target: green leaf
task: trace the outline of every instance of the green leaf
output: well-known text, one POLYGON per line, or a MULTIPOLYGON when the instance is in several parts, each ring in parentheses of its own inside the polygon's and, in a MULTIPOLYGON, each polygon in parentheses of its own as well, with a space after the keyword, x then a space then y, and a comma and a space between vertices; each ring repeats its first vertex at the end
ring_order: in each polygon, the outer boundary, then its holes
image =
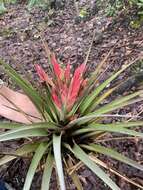
POLYGON ((27 175, 26 174, 26 179, 24 185, 23 190, 29 190, 33 179, 34 175, 36 171, 36 167, 37 168, 40 161, 43 156, 43 155, 45 152, 48 146, 48 144, 46 143, 41 143, 38 147, 34 155, 29 168, 27 175))
MULTIPOLYGON (((90 127, 94 125, 95 130, 96 128, 97 127, 101 127, 101 126, 105 127, 103 126, 108 127, 113 127, 117 128, 120 127, 131 128, 136 127, 143 126, 143 121, 137 121, 133 122, 118 122, 106 124, 104 124, 93 122, 89 125, 87 126, 90 127)), ((79 133, 80 132, 80 128, 77 133, 76 131, 72 134, 74 135, 79 133)), ((81 131, 84 127, 85 131, 88 132, 86 131, 91 132, 89 131, 88 130, 87 128, 86 130, 84 125, 83 128, 82 127, 81 131)), ((98 131, 97 133, 99 133, 98 131)))
POLYGON ((127 164, 136 168, 143 171, 143 166, 132 160, 121 154, 116 151, 111 149, 112 148, 107 148, 100 145, 94 144, 90 144, 89 146, 87 145, 82 145, 83 148, 87 148, 86 149, 91 151, 96 152, 103 154, 107 156, 109 156, 117 160, 127 164))
POLYGON ((95 108, 99 105, 100 105, 101 102, 102 104, 103 100, 104 100, 110 95, 111 95, 112 92, 116 89, 118 88, 116 87, 114 88, 112 88, 108 90, 100 96, 98 97, 97 98, 93 103, 86 111, 86 113, 88 113, 94 110, 95 110, 95 108))
POLYGON ((49 153, 46 161, 43 175, 42 179, 42 183, 41 190, 49 190, 50 180, 52 172, 53 165, 54 159, 52 155, 50 154, 52 153, 49 153))
POLYGON ((10 130, 1 134, 0 135, 0 142, 10 140, 19 138, 23 138, 39 136, 39 137, 42 136, 47 136, 48 132, 47 133, 46 129, 52 129, 54 130, 58 129, 56 126, 50 123, 40 123, 36 124, 32 124, 27 126, 26 125, 22 127, 18 127, 20 128, 10 130))
POLYGON ((82 114, 90 107, 97 96, 102 92, 104 88, 108 85, 116 78, 125 70, 132 64, 136 61, 139 59, 137 59, 135 60, 129 64, 128 65, 124 65, 124 67, 114 74, 106 80, 94 90, 91 94, 87 96, 80 106, 80 110, 82 114))
POLYGON ((0 129, 13 129, 21 127, 21 124, 15 123, 0 123, 0 129))
MULTIPOLYGON (((115 127, 122 127, 129 128, 143 126, 143 121, 128 122, 127 122, 126 121, 124 122, 117 122, 109 124, 102 124, 102 125, 106 126, 115 127)), ((101 126, 101 124, 99 124, 97 125, 101 126)))
POLYGON ((72 150, 71 148, 71 150, 79 160, 80 160, 90 169, 101 179, 113 190, 120 190, 120 189, 111 179, 99 166, 95 164, 83 150, 76 144, 75 144, 73 148, 72 150))
POLYGON ((13 140, 21 138, 36 137, 47 136, 47 132, 45 130, 41 129, 36 129, 32 128, 32 129, 19 130, 15 130, 8 132, 6 132, 0 135, 0 142, 11 140, 13 140))
POLYGON ((68 128, 70 128, 74 126, 75 126, 75 124, 79 126, 82 125, 86 124, 87 125, 86 123, 90 121, 91 121, 91 125, 93 122, 96 126, 97 123, 94 123, 93 120, 100 118, 104 118, 108 117, 109 119, 109 117, 114 118, 130 118, 131 116, 126 115, 112 114, 94 114, 94 111, 93 114, 92 114, 85 116, 79 118, 72 121, 68 124, 68 128))
POLYGON ((64 179, 64 175, 62 162, 61 153, 61 135, 59 136, 53 135, 53 145, 54 155, 56 166, 57 171, 59 180, 59 185, 60 183, 61 190, 66 190, 65 182, 64 179))
POLYGON ((137 132, 133 130, 127 129, 123 127, 117 126, 119 127, 109 126, 107 124, 107 126, 100 124, 102 125, 98 126, 95 124, 90 124, 89 126, 85 127, 82 129, 80 129, 76 131, 72 134, 77 135, 78 135, 89 132, 96 131, 111 132, 125 134, 133 136, 142 137, 143 137, 143 133, 137 132))
POLYGON ((108 113, 117 109, 121 108, 125 106, 133 103, 136 102, 143 100, 141 99, 143 98, 136 99, 134 100, 133 98, 135 98, 142 94, 143 92, 143 91, 140 91, 136 92, 132 94, 128 95, 124 97, 119 98, 101 107, 96 110, 94 111, 96 112, 91 113, 91 114, 95 113, 100 114, 108 113), (130 99, 131 100, 133 99, 133 102, 132 101, 130 103, 130 99))
MULTIPOLYGON (((31 143, 33 144, 28 144, 24 145, 20 148, 19 148, 16 150, 11 152, 11 153, 16 155, 21 156, 28 154, 35 151, 37 148, 39 144, 40 143, 31 143)), ((8 156, 2 156, 4 157, 0 158, 0 166, 7 163, 8 162, 13 160, 17 158, 14 156, 10 156, 6 155, 8 156)))

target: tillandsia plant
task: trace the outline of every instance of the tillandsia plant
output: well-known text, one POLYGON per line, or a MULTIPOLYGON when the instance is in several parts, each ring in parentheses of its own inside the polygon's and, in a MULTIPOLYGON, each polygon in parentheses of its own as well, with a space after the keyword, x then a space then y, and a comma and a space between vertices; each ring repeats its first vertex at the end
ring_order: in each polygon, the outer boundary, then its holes
POLYGON ((13 101, 1 92, 1 96, 7 99, 14 107, 11 111, 16 111, 20 113, 26 118, 27 122, 25 124, 17 123, 1 123, 0 128, 8 130, 0 134, 0 142, 24 138, 25 140, 21 147, 14 151, 0 158, 0 166, 20 156, 27 156, 31 161, 25 181, 23 190, 29 190, 35 173, 36 173, 37 168, 41 163, 43 171, 41 187, 42 190, 48 190, 50 185, 50 180, 53 169, 56 169, 59 185, 61 190, 65 190, 66 186, 64 174, 70 175, 77 189, 83 189, 82 184, 78 175, 77 171, 83 164, 91 170, 107 185, 113 190, 120 190, 120 188, 109 176, 103 169, 104 168, 117 175, 136 186, 142 189, 143 187, 135 182, 127 178, 111 168, 98 157, 98 154, 102 154, 122 162, 143 171, 143 166, 135 161, 128 158, 112 149, 100 144, 98 140, 105 138, 107 133, 116 133, 139 137, 143 137, 143 133, 135 131, 134 128, 143 126, 143 121, 130 120, 126 119, 132 116, 115 114, 115 110, 120 109, 131 104, 143 100, 142 96, 143 92, 140 90, 128 95, 117 98, 105 104, 103 103, 118 87, 107 88, 107 86, 132 64, 137 60, 122 66, 122 68, 100 84, 98 84, 99 78, 101 73, 101 69, 107 58, 109 57, 110 53, 103 60, 89 78, 85 78, 87 67, 86 61, 75 70, 74 74, 71 73, 70 63, 65 68, 61 68, 54 54, 48 51, 51 71, 50 78, 40 65, 35 65, 36 70, 41 82, 42 89, 36 89, 28 81, 24 79, 10 66, 1 60, 0 62, 4 67, 6 72, 21 88, 32 103, 39 114, 39 122, 33 113, 25 113, 22 106, 21 107, 16 105, 16 99, 14 103, 13 101), (108 118, 118 118, 117 122, 106 122, 108 118))

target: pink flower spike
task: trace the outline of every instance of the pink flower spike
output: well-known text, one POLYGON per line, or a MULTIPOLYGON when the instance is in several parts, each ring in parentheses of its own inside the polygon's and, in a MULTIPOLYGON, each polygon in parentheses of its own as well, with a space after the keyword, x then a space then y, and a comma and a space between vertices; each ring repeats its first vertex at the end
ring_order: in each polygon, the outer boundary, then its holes
POLYGON ((85 64, 81 64, 75 71, 74 75, 78 75, 82 76, 84 73, 86 69, 86 65, 85 64))
POLYGON ((58 96, 57 96, 55 91, 53 91, 52 94, 52 98, 54 102, 57 106, 57 107, 61 108, 61 104, 59 99, 58 96))
POLYGON ((71 105, 75 103, 73 102, 75 102, 80 90, 82 82, 83 81, 82 76, 85 70, 85 64, 80 65, 77 69, 76 69, 72 80, 69 88, 68 101, 68 103, 69 101, 71 105))
POLYGON ((35 66, 37 73, 39 76, 41 80, 41 81, 45 82, 49 79, 47 74, 45 72, 40 65, 36 64, 35 65, 35 66))
POLYGON ((70 79, 70 64, 68 64, 65 70, 64 76, 66 81, 68 82, 70 79))
POLYGON ((59 65, 56 59, 55 54, 52 54, 51 61, 52 64, 54 69, 55 74, 59 80, 60 78, 61 80, 62 75, 61 77, 62 74, 62 70, 59 65))
POLYGON ((40 79, 42 82, 46 82, 52 86, 53 88, 54 85, 52 81, 45 72, 40 65, 36 64, 35 63, 35 67, 38 75, 39 75, 40 79))

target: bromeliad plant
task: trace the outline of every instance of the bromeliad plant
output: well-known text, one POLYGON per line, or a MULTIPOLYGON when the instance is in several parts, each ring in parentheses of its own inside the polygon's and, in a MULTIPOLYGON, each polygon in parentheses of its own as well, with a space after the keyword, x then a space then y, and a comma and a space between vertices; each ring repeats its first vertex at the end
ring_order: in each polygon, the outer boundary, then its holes
POLYGON ((26 80, 21 77, 12 67, 2 61, 1 62, 9 76, 19 85, 38 111, 41 122, 34 121, 33 113, 29 114, 24 112, 22 107, 18 107, 9 99, 10 103, 14 106, 16 110, 25 116, 27 120, 26 124, 14 123, 1 123, 0 128, 9 129, 0 134, 0 142, 25 138, 25 143, 21 147, 0 159, 0 165, 4 164, 16 158, 16 156, 33 156, 31 162, 24 185, 23 190, 29 190, 35 173, 38 166, 41 163, 43 167, 43 175, 41 187, 42 190, 48 190, 53 169, 56 168, 60 189, 65 190, 66 186, 64 177, 64 173, 70 175, 77 189, 83 189, 77 171, 83 164, 91 170, 107 185, 114 190, 118 190, 120 189, 102 168, 108 169, 115 174, 123 178, 137 187, 143 188, 138 184, 124 177, 116 171, 110 168, 98 158, 98 153, 105 155, 141 170, 143 171, 143 166, 110 148, 103 146, 99 143, 99 140, 105 138, 107 133, 116 133, 139 137, 143 137, 143 134, 132 129, 138 126, 143 126, 143 121, 127 121, 128 115, 113 114, 115 110, 120 109, 126 106, 142 100, 142 91, 138 91, 133 93, 116 99, 104 104, 104 100, 116 90, 118 86, 113 87, 109 89, 107 86, 134 62, 125 65, 117 72, 111 76, 101 84, 98 84, 98 80, 100 76, 102 67, 109 55, 106 57, 88 79, 85 78, 85 73, 87 69, 87 65, 83 64, 78 67, 72 76, 69 63, 65 69, 61 68, 56 59, 54 54, 49 53, 51 75, 49 77, 41 67, 40 65, 35 65, 36 69, 41 81, 42 90, 36 89, 26 80), (111 117, 118 118, 118 121, 114 122, 106 122, 108 118, 113 118, 111 117))

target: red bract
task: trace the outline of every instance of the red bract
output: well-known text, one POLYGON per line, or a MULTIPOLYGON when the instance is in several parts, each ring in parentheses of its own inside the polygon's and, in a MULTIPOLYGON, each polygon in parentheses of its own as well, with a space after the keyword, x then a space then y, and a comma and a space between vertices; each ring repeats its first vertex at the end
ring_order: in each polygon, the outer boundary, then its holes
POLYGON ((81 90, 83 90, 83 86, 85 85, 85 81, 83 78, 83 74, 85 70, 85 64, 80 65, 75 71, 73 77, 71 78, 70 68, 70 64, 69 63, 65 69, 66 70, 61 69, 61 68, 56 59, 54 53, 51 58, 51 62, 53 67, 54 76, 55 76, 53 79, 49 80, 49 77, 39 65, 36 65, 36 69, 39 76, 41 80, 46 82, 49 84, 54 84, 52 85, 51 85, 51 89, 52 99, 59 109, 60 107, 61 109, 62 105, 66 105, 67 110, 71 109, 71 108, 76 101, 79 95, 80 93, 81 95, 81 90))
POLYGON ((51 85, 52 86, 53 86, 53 82, 52 81, 45 72, 40 65, 36 64, 35 65, 35 66, 37 73, 39 77, 42 82, 45 82, 51 85))
POLYGON ((62 70, 57 61, 54 54, 52 54, 51 61, 51 62, 53 66, 54 72, 58 80, 59 78, 59 81, 62 77, 62 70))
POLYGON ((40 65, 36 64, 35 65, 35 66, 37 73, 39 76, 42 82, 43 82, 47 81, 48 77, 48 76, 45 72, 40 65))
POLYGON ((70 64, 68 64, 65 70, 64 75, 65 79, 67 83, 70 81, 70 64))
POLYGON ((82 85, 83 80, 82 76, 85 70, 85 64, 82 64, 82 65, 78 67, 75 71, 74 75, 71 81, 70 88, 69 86, 68 99, 69 103, 70 101, 71 107, 75 102, 76 100, 78 95, 81 88, 81 83, 82 85))

